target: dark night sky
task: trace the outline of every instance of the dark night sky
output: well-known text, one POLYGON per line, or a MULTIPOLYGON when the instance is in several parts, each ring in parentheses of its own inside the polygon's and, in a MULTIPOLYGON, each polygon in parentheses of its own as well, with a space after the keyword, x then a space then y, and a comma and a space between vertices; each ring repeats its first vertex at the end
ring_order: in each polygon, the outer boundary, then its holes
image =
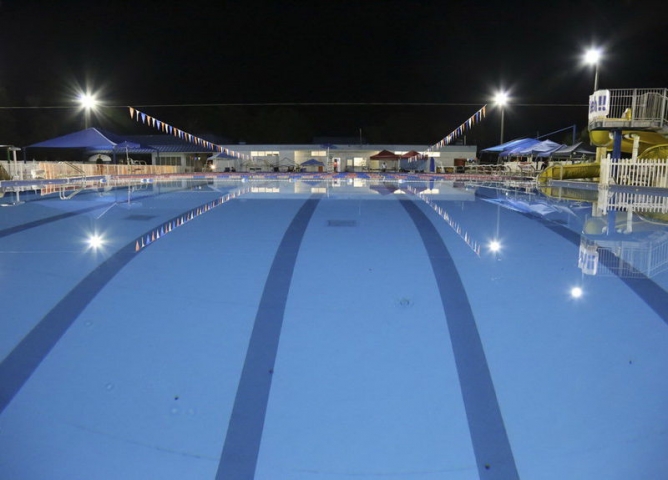
MULTIPOLYGON (((249 0, 208 2, 197 0, 176 3, 141 0, 109 0, 105 2, 73 0, 2 0, 0 4, 0 108, 0 124, 0 136, 0 143, 34 142, 83 127, 75 108, 48 108, 74 105, 73 96, 79 86, 95 90, 105 105, 93 124, 114 130, 153 133, 146 127, 131 123, 123 106, 132 105, 179 128, 201 135, 212 133, 235 140, 284 143, 308 141, 315 136, 357 136, 361 127, 368 142, 436 143, 492 98, 498 88, 507 88, 513 100, 505 115, 506 138, 542 134, 572 125, 585 126, 587 98, 593 86, 593 68, 581 64, 583 51, 594 44, 604 48, 599 85, 604 88, 668 87, 668 72, 664 62, 668 41, 665 29, 668 7, 659 3, 628 0, 539 2, 364 0, 258 2, 249 0), (315 106, 308 103, 387 103, 404 105, 345 105, 315 106), (289 104, 233 106, 228 104, 277 104, 289 104), (206 108, 192 104, 217 104, 206 108)), ((469 142, 484 146, 499 142, 499 113, 490 107, 487 119, 470 134, 469 142)))

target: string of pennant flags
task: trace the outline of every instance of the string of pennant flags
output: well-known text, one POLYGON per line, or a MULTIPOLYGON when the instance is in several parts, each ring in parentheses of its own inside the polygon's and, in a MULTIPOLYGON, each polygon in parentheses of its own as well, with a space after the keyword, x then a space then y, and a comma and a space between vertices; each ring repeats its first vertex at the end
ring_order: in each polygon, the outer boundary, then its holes
POLYGON ((156 129, 164 133, 175 136, 179 138, 203 147, 209 150, 221 152, 234 157, 246 160, 250 159, 249 155, 234 151, 208 141, 172 126, 133 107, 128 107, 130 116, 133 119, 156 129))
MULTIPOLYGON (((196 144, 213 151, 221 152, 234 157, 247 160, 251 158, 249 155, 234 151, 208 141, 172 126, 133 107, 128 107, 131 118, 167 134, 173 135, 186 141, 196 144)), ((430 152, 434 150, 450 144, 485 118, 487 105, 485 105, 476 112, 464 122, 449 134, 433 145, 427 148, 425 152, 430 152)), ((407 159, 411 162, 421 159, 422 155, 416 155, 407 159)))
POLYGON ((166 222, 136 239, 135 252, 139 252, 175 229, 185 224, 199 216, 231 200, 250 192, 250 187, 232 192, 226 194, 212 201, 206 203, 190 210, 166 222))
MULTIPOLYGON (((480 122, 485 118, 487 105, 485 105, 476 112, 463 123, 449 134, 433 145, 427 148, 427 153, 452 143, 456 139, 463 135, 467 131, 480 122)), ((421 155, 416 155, 409 158, 409 162, 415 161, 421 158, 421 155)))

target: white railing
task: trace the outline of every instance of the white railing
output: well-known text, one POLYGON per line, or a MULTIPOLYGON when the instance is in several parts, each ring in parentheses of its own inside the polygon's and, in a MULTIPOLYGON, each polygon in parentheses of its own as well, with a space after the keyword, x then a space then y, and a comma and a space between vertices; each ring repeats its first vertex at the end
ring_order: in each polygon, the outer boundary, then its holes
POLYGON ((603 117, 590 118, 589 129, 617 127, 662 129, 668 127, 668 88, 645 88, 643 89, 611 89, 608 101, 607 114, 603 117))
POLYGON ((607 186, 599 185, 596 205, 601 214, 610 211, 620 211, 651 214, 668 214, 668 196, 661 193, 645 193, 637 191, 637 189, 629 190, 618 190, 612 191, 607 186))
POLYGON ((656 195, 622 191, 623 192, 615 192, 608 198, 608 210, 647 212, 648 213, 668 213, 668 197, 660 195, 656 195))
POLYGON ((668 188, 668 159, 626 159, 612 160, 609 155, 601 160, 601 169, 600 174, 601 184, 606 185, 622 185, 644 187, 668 188))

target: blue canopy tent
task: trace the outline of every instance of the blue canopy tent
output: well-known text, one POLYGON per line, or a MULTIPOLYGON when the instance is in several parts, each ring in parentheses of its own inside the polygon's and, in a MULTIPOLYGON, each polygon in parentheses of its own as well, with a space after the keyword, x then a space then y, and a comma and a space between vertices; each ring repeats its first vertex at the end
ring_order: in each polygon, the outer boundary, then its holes
POLYGON ((519 138, 496 146, 481 150, 481 152, 490 153, 500 153, 511 150, 517 148, 521 148, 540 141, 532 138, 519 138))
POLYGON ((511 148, 505 149, 499 153, 499 158, 505 158, 515 156, 526 156, 522 152, 529 150, 541 142, 540 140, 531 138, 532 139, 527 139, 511 148))
POLYGON ((24 155, 27 155, 27 150, 39 148, 48 149, 63 149, 82 150, 87 153, 96 152, 112 152, 114 159, 114 163, 116 163, 115 158, 117 151, 123 152, 127 155, 129 151, 141 148, 140 144, 129 141, 120 136, 94 128, 90 128, 30 145, 24 148, 24 155))
POLYGON ((594 158, 596 154, 596 148, 583 142, 579 142, 569 146, 564 146, 552 153, 552 157, 556 159, 577 159, 594 158))
POLYGON ((482 163, 496 163, 501 159, 509 156, 513 150, 525 148, 540 142, 539 140, 531 138, 518 138, 493 147, 486 148, 480 151, 482 163))
POLYGON ((531 157, 549 157, 551 153, 563 147, 563 144, 559 144, 550 140, 545 140, 528 146, 512 152, 514 156, 531 157))

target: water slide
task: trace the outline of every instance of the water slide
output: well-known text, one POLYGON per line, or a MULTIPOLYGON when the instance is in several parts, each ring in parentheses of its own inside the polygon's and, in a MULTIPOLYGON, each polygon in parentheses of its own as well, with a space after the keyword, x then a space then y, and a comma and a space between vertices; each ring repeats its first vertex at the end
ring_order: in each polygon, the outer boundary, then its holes
MULTIPOLYGON (((592 145, 612 152, 614 140, 612 133, 621 131, 621 152, 632 153, 640 158, 665 158, 668 151, 668 119, 666 115, 668 104, 668 89, 619 89, 617 90, 598 90, 590 97, 589 112, 589 134, 592 145), (633 152, 635 139, 637 142, 637 152, 633 152)), ((540 184, 552 179, 596 179, 600 173, 599 162, 586 164, 564 165, 554 165, 549 167, 538 176, 540 184)))
POLYGON ((542 184, 546 183, 550 180, 584 179, 591 179, 599 177, 600 165, 597 161, 593 163, 585 163, 565 165, 561 163, 558 163, 550 166, 543 171, 538 176, 538 182, 542 184))
MULTIPOLYGON (((638 155, 642 157, 642 153, 649 148, 653 146, 668 143, 668 139, 663 135, 659 133, 651 131, 633 130, 623 130, 622 134, 621 151, 627 153, 631 153, 633 149, 633 136, 638 136, 639 140, 639 144, 638 155)), ((590 132, 590 139, 592 144, 598 147, 606 147, 606 149, 611 151, 613 147, 613 140, 608 130, 594 130, 590 132)))
MULTIPOLYGON (((637 130, 623 130, 622 135, 621 150, 625 153, 632 153, 634 143, 634 136, 638 136, 638 158, 666 158, 668 151, 668 138, 658 132, 637 130)), ((553 179, 561 180, 572 179, 591 179, 599 177, 600 167, 599 162, 567 165, 556 164, 549 167, 538 176, 538 182, 543 183, 553 179)), ((591 130, 590 135, 591 144, 600 147, 605 147, 607 151, 612 151, 613 145, 613 139, 608 130, 591 130)))

